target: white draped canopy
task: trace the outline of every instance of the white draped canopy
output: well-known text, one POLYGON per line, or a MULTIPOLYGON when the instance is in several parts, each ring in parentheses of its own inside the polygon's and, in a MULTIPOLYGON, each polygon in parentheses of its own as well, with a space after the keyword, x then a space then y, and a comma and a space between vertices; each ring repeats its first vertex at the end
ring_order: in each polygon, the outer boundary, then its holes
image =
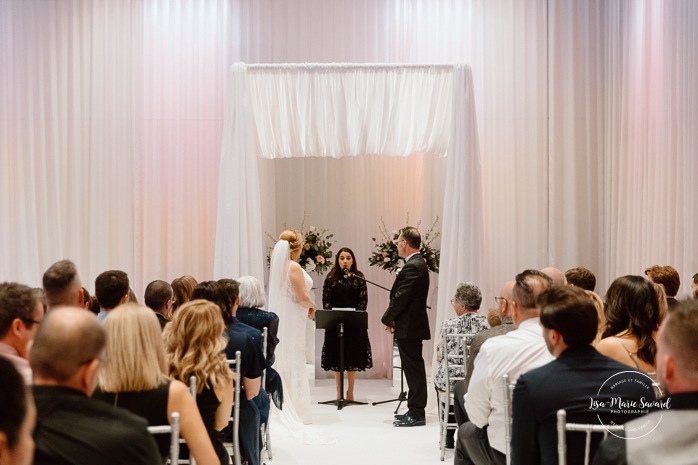
MULTIPOLYGON (((480 161, 471 70, 463 65, 306 64, 260 65, 237 64, 231 67, 221 151, 215 261, 215 276, 238 276, 244 273, 264 276, 264 253, 258 165, 258 157, 270 159, 298 157, 339 157, 370 155, 404 157, 418 153, 447 158, 447 167, 443 192, 443 210, 441 226, 441 256, 437 301, 447 302, 459 279, 465 276, 483 276, 483 222, 480 161)), ((432 334, 446 316, 448 306, 432 305, 432 334)), ((374 231, 365 231, 366 242, 374 231)), ((374 324, 374 331, 380 331, 380 324, 374 324)))

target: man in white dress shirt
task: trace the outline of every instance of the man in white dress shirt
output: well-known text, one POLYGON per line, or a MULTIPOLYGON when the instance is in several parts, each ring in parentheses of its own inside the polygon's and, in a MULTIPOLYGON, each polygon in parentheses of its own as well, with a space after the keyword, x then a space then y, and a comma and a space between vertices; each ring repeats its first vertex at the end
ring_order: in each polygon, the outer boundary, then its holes
POLYGON ((517 329, 504 335, 489 339, 483 344, 475 361, 473 371, 465 398, 465 407, 469 420, 459 428, 454 461, 454 465, 504 465, 506 461, 503 375, 509 373, 510 383, 515 383, 520 374, 543 365, 553 360, 546 346, 539 320, 539 312, 536 305, 539 295, 553 284, 549 276, 537 270, 527 270, 516 276, 513 292, 513 322, 517 329))

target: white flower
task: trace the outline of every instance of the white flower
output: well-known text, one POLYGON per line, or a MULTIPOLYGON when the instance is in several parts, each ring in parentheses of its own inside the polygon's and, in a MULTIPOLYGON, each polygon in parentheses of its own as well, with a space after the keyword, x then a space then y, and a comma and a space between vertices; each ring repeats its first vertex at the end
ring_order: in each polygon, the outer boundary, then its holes
POLYGON ((383 261, 385 262, 389 262, 390 261, 390 257, 388 257, 386 256, 383 261))
POLYGON ((312 225, 309 229, 309 232, 311 232, 315 231, 316 228, 313 226, 312 225))
POLYGON ((313 261, 309 261, 305 266, 306 271, 314 271, 316 267, 314 262, 313 261))

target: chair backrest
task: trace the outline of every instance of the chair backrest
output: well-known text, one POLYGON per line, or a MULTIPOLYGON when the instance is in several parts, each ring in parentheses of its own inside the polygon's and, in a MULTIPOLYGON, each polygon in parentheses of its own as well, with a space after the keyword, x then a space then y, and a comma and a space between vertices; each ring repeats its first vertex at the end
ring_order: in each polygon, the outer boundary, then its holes
POLYGON ((445 324, 444 325, 442 331, 443 351, 442 368, 445 380, 445 390, 447 395, 451 396, 451 387, 454 383, 465 379, 467 358, 469 357, 470 345, 474 334, 468 333, 449 333, 445 324), (449 354, 448 349, 455 343, 459 349, 453 354, 449 354), (455 369, 454 371, 462 375, 451 376, 451 369, 455 369))
POLYGON ((179 428, 180 414, 177 412, 173 412, 171 416, 170 424, 168 425, 149 426, 147 429, 151 435, 162 434, 171 434, 170 449, 170 464, 178 464, 179 462, 180 429, 179 428))
POLYGON ((234 398, 233 415, 231 419, 233 423, 233 458, 235 465, 241 465, 241 458, 239 438, 240 399, 241 393, 241 385, 242 381, 241 372, 241 351, 235 351, 235 359, 229 359, 228 362, 235 374, 234 387, 234 398))
MULTIPOLYGON (((265 362, 267 359, 267 354, 268 332, 268 328, 265 326, 262 331, 263 339, 263 355, 265 362)), ((266 378, 267 372, 266 367, 263 371, 262 375, 261 386, 266 389, 266 378)))
POLYGON ((588 465, 590 461, 591 449, 591 433, 602 433, 605 440, 609 433, 613 431, 620 432, 624 431, 624 427, 620 425, 583 424, 571 423, 567 423, 566 418, 566 410, 560 409, 557 413, 558 458, 558 465, 566 465, 567 461, 567 454, 566 431, 577 431, 586 433, 585 438, 584 464, 588 465))
POLYGON ((506 464, 510 465, 511 461, 511 447, 512 425, 512 407, 513 393, 515 386, 515 384, 510 383, 510 378, 508 374, 503 374, 503 392, 504 400, 503 404, 504 408, 505 444, 506 464))

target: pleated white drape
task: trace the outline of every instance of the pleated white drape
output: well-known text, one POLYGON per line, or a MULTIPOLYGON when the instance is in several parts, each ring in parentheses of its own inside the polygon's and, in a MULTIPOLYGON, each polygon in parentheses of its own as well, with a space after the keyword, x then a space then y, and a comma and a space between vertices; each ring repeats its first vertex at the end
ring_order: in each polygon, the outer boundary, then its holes
MULTIPOLYGON (((262 220, 252 206, 261 205, 255 158, 353 157, 373 155, 404 157, 419 153, 427 157, 447 156, 446 183, 431 185, 429 195, 441 199, 443 221, 440 227, 442 258, 440 274, 431 276, 439 299, 432 298, 432 333, 445 316, 437 301, 448 300, 460 276, 484 276, 482 251, 484 246, 480 162, 471 70, 466 66, 364 65, 351 64, 317 65, 252 65, 236 64, 231 70, 222 146, 215 261, 217 276, 238 276, 247 269, 261 277, 264 260, 262 220), (470 243, 472 249, 459 246, 470 243), (240 207, 247 206, 247 215, 240 207)), ((392 348, 391 337, 383 332, 380 317, 387 299, 384 295, 376 301, 371 298, 369 333, 373 342, 376 368, 373 372, 383 376, 391 372, 392 348)), ((350 195, 330 199, 322 194, 332 185, 318 179, 314 184, 317 190, 311 195, 327 199, 328 205, 317 205, 320 212, 329 208, 347 211, 357 200, 358 191, 370 191, 370 185, 357 183, 350 195)), ((374 209, 354 212, 350 220, 362 226, 376 213, 374 209)), ((363 226, 360 258, 370 254, 370 233, 363 226)), ((417 164, 407 169, 409 174, 422 179, 423 173, 417 164)), ((301 197, 291 197, 290 203, 305 209, 306 201, 301 197)), ((416 183, 392 193, 397 198, 412 190, 416 183)), ((342 223, 322 225, 334 232, 333 225, 342 230, 342 223)), ((410 206, 422 213, 418 202, 410 206)), ((267 204, 271 210, 280 205, 267 204)))

